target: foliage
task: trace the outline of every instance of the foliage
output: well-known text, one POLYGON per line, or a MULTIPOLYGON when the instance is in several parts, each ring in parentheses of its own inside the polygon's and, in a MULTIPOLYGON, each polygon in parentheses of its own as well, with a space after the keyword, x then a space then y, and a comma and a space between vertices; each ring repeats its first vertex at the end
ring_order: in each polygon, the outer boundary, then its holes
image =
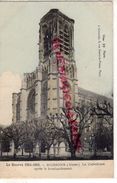
POLYGON ((77 132, 77 136, 76 140, 78 148, 82 148, 81 139, 84 133, 84 129, 86 128, 93 127, 93 130, 90 132, 93 138, 92 138, 95 142, 96 146, 95 146, 97 150, 103 150, 107 147, 107 150, 113 149, 113 126, 112 122, 113 118, 113 109, 111 105, 105 101, 100 103, 98 100, 95 105, 89 104, 91 105, 87 105, 83 103, 73 109, 75 114, 71 121, 71 123, 69 123, 69 118, 64 108, 61 114, 57 114, 53 115, 51 114, 44 118, 40 118, 28 121, 22 122, 18 122, 14 123, 7 127, 6 128, 0 127, 0 141, 2 146, 2 151, 7 152, 10 150, 10 142, 12 141, 14 144, 14 159, 16 156, 17 152, 19 148, 24 148, 26 152, 33 153, 33 152, 36 145, 37 143, 39 147, 39 156, 41 156, 41 152, 45 152, 47 149, 47 157, 49 157, 49 151, 52 145, 63 142, 69 146, 69 150, 71 154, 71 158, 75 158, 76 151, 79 150, 74 146, 73 142, 71 129, 71 125, 74 125, 74 128, 78 129, 77 132), (96 124, 96 128, 95 126, 94 124, 96 124), (75 121, 76 123, 73 122, 75 121))

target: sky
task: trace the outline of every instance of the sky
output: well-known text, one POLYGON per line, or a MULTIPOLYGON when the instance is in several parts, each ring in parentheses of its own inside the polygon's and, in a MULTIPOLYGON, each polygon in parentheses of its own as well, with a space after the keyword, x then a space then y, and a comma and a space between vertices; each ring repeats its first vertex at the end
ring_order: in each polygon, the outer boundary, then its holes
POLYGON ((20 90, 23 73, 27 72, 31 72, 35 69, 39 62, 38 56, 39 28, 39 22, 41 17, 46 14, 49 10, 53 8, 57 8, 63 13, 69 17, 75 20, 74 31, 74 40, 75 58, 77 66, 78 72, 78 78, 79 86, 88 90, 110 97, 112 94, 112 80, 113 76, 112 65, 112 8, 111 3, 107 2, 103 3, 75 3, 62 3, 64 2, 54 3, 50 2, 46 3, 7 3, 2 3, 1 1, 0 6, 0 124, 10 124, 12 117, 12 93, 20 90), (101 49, 101 76, 99 73, 99 45, 101 49), (105 45, 105 48, 102 47, 102 41, 105 45), (103 58, 104 50, 106 56, 103 58), (101 39, 98 37, 99 31, 101 39), (102 38, 105 34, 104 42, 102 38))

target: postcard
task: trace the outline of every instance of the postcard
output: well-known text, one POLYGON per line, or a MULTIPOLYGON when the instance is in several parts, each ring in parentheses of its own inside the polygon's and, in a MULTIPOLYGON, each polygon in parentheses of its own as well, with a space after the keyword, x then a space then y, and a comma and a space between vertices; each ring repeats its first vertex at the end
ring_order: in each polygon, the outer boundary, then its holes
POLYGON ((50 1, 0 1, 0 178, 113 178, 114 153, 113 140, 113 30, 113 16, 112 12, 113 4, 112 0, 96 0, 50 1))

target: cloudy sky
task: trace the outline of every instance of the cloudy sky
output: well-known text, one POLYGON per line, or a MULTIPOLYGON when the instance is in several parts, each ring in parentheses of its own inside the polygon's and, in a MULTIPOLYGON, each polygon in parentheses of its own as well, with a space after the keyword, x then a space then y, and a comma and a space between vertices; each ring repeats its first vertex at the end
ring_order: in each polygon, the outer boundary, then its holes
POLYGON ((78 70, 78 74, 79 86, 84 88, 107 96, 111 96, 112 92, 112 16, 111 12, 112 10, 111 3, 106 2, 102 4, 102 3, 61 3, 53 3, 51 2, 47 3, 43 3, 0 3, 0 124, 7 124, 11 123, 12 115, 12 92, 18 92, 20 88, 21 84, 21 79, 24 72, 32 72, 38 64, 38 42, 39 22, 41 17, 48 12, 51 8, 57 8, 65 14, 71 18, 75 20, 75 39, 74 37, 75 58, 77 65, 78 70), (100 28, 101 51, 101 77, 99 74, 99 41, 98 36, 99 30, 100 28), (104 40, 105 46, 104 50, 102 46, 102 38, 104 34, 105 36, 104 40), (106 58, 105 56, 104 60, 102 56, 105 49, 106 53, 106 58))

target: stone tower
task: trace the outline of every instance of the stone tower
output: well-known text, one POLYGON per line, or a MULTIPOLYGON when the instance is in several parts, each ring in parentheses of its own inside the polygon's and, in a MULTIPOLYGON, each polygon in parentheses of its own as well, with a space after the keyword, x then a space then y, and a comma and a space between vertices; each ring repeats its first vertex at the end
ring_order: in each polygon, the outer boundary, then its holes
POLYGON ((21 88, 19 93, 13 93, 13 101, 12 105, 13 111, 13 122, 31 120, 51 114, 61 113, 63 108, 65 104, 64 105, 63 93, 61 89, 60 75, 58 71, 58 62, 53 51, 52 46, 53 39, 58 38, 60 42, 60 46, 59 51, 64 58, 65 62, 65 68, 67 79, 69 84, 70 92, 71 97, 72 95, 72 100, 73 106, 77 105, 78 99, 78 92, 77 73, 76 64, 74 58, 74 21, 62 13, 57 9, 51 9, 46 15, 42 17, 40 22, 39 37, 39 64, 35 70, 30 73, 25 73, 23 79, 21 88))
POLYGON ((52 48, 52 42, 54 38, 59 38, 60 42, 60 46, 59 50, 66 61, 65 69, 66 71, 67 77, 69 84, 70 90, 72 97, 73 106, 77 105, 78 99, 78 86, 77 73, 76 64, 74 58, 74 20, 68 17, 62 13, 57 9, 51 9, 46 15, 42 17, 40 22, 39 39, 39 65, 42 66, 42 75, 41 96, 41 114, 43 115, 51 113, 53 114, 58 113, 60 113, 62 108, 64 107, 63 95, 62 91, 60 87, 60 76, 58 72, 58 63, 52 48))

